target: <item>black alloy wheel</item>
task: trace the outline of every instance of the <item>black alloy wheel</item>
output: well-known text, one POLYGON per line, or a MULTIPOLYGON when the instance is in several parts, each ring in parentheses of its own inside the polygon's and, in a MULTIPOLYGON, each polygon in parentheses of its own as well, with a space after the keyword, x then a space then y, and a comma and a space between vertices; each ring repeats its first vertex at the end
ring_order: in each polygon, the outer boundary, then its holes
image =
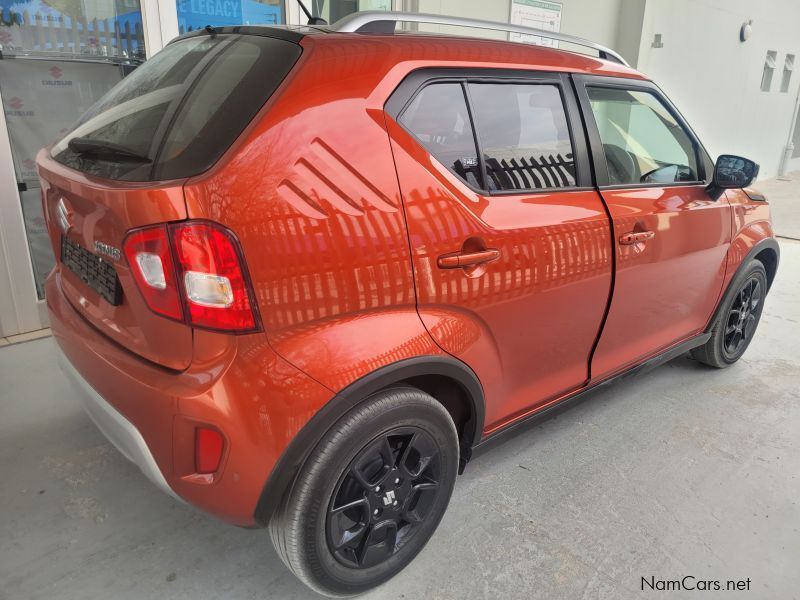
POLYGON ((427 393, 409 386, 398 386, 381 391, 359 403, 340 418, 322 437, 303 464, 292 487, 270 522, 270 533, 279 556, 295 575, 314 590, 331 597, 347 597, 364 592, 388 580, 408 565, 433 535, 449 503, 458 471, 459 441, 455 423, 443 405, 427 393))
POLYGON ((758 321, 757 317, 760 313, 760 304, 763 298, 763 291, 760 280, 755 276, 751 276, 742 287, 734 300, 729 312, 725 327, 723 348, 727 358, 738 358, 742 348, 753 336, 758 321))
POLYGON ((440 454, 430 435, 417 427, 401 427, 383 434, 370 442, 350 464, 338 483, 328 508, 327 521, 327 535, 329 547, 336 559, 346 566, 359 568, 375 566, 396 553, 415 533, 428 515, 439 494, 440 454))
POLYGON ((700 362, 718 368, 724 368, 733 364, 743 355, 753 338, 761 317, 768 288, 768 281, 764 264, 754 258, 740 271, 732 282, 723 303, 710 329, 711 336, 705 344, 691 350, 691 355, 700 362))

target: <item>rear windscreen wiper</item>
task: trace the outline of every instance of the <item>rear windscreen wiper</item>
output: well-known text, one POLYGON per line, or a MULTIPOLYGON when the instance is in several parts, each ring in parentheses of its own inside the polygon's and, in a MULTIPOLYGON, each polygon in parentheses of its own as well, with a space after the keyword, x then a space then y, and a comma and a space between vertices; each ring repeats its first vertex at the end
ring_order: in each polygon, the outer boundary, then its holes
POLYGON ((108 141, 83 137, 74 137, 68 143, 68 147, 76 153, 82 156, 89 156, 111 160, 147 163, 152 162, 152 159, 147 156, 125 147, 108 141))

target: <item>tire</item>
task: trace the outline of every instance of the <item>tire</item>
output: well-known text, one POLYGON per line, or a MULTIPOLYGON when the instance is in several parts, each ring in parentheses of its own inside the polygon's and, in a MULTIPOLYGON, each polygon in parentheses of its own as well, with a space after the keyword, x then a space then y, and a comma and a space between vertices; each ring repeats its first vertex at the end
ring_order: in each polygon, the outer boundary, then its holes
POLYGON ((705 344, 692 350, 690 355, 700 362, 716 368, 725 368, 735 363, 744 353, 752 340, 760 320, 767 291, 767 275, 762 263, 754 258, 742 272, 737 275, 731 286, 736 291, 726 300, 711 329, 711 336, 705 344))
POLYGON ((412 561, 431 537, 446 509, 454 486, 458 465, 458 437, 451 416, 433 397, 415 388, 404 387, 385 390, 358 405, 340 419, 325 435, 304 463, 288 495, 270 523, 272 541, 283 562, 302 581, 317 592, 332 597, 347 597, 366 591, 390 579, 412 561))

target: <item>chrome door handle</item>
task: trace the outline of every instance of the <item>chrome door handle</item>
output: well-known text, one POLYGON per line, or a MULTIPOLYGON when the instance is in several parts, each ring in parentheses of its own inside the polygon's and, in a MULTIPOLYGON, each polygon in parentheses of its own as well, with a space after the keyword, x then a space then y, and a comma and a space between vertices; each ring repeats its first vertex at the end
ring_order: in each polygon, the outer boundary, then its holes
POLYGON ((632 232, 624 234, 619 238, 619 243, 622 245, 631 245, 639 243, 645 242, 655 237, 655 231, 645 231, 643 232, 632 232))
POLYGON ((437 260, 438 267, 443 269, 466 268, 494 261, 500 258, 500 251, 496 249, 486 249, 475 251, 464 251, 440 256, 437 260))

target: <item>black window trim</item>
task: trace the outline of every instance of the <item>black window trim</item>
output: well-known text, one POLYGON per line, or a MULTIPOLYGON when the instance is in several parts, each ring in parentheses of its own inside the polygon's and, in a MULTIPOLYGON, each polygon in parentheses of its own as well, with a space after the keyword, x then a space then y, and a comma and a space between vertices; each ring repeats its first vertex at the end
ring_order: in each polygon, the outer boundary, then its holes
POLYGON ((460 85, 466 104, 469 121, 469 126, 471 127, 476 150, 480 176, 478 181, 481 185, 481 189, 488 189, 487 179, 488 175, 486 168, 485 160, 482 150, 482 144, 480 138, 480 134, 475 124, 474 109, 467 81, 461 81, 460 85))
POLYGON ((413 71, 407 75, 390 96, 384 106, 386 113, 394 119, 400 127, 413 136, 400 120, 404 112, 422 90, 429 85, 444 83, 459 83, 464 94, 477 151, 483 187, 479 189, 458 176, 459 181, 475 193, 485 196, 512 196, 540 194, 565 193, 593 190, 592 171, 584 128, 577 100, 567 73, 544 71, 532 71, 497 68, 432 68, 426 67, 413 71), (479 134, 473 118, 474 110, 469 93, 469 83, 534 84, 556 86, 560 93, 567 123, 576 171, 576 185, 568 187, 528 188, 505 190, 487 190, 486 172, 479 134))
MULTIPOLYGON (((178 36, 169 41, 168 45, 188 38, 207 35, 212 37, 219 34, 231 34, 252 35, 279 39, 299 45, 306 35, 306 29, 301 27, 293 28, 288 28, 287 26, 255 25, 225 25, 227 26, 207 27, 196 29, 178 36)), ((307 29, 314 29, 315 33, 323 32, 327 34, 327 30, 312 28, 307 29)))
POLYGON ((598 190, 615 190, 678 187, 688 187, 707 186, 713 173, 713 161, 694 131, 662 90, 652 81, 611 76, 574 74, 572 78, 585 123, 595 175, 595 180, 598 190), (651 94, 659 100, 688 136, 694 148, 698 171, 699 179, 691 182, 647 183, 611 184, 605 154, 586 87, 599 87, 643 92, 651 94))

